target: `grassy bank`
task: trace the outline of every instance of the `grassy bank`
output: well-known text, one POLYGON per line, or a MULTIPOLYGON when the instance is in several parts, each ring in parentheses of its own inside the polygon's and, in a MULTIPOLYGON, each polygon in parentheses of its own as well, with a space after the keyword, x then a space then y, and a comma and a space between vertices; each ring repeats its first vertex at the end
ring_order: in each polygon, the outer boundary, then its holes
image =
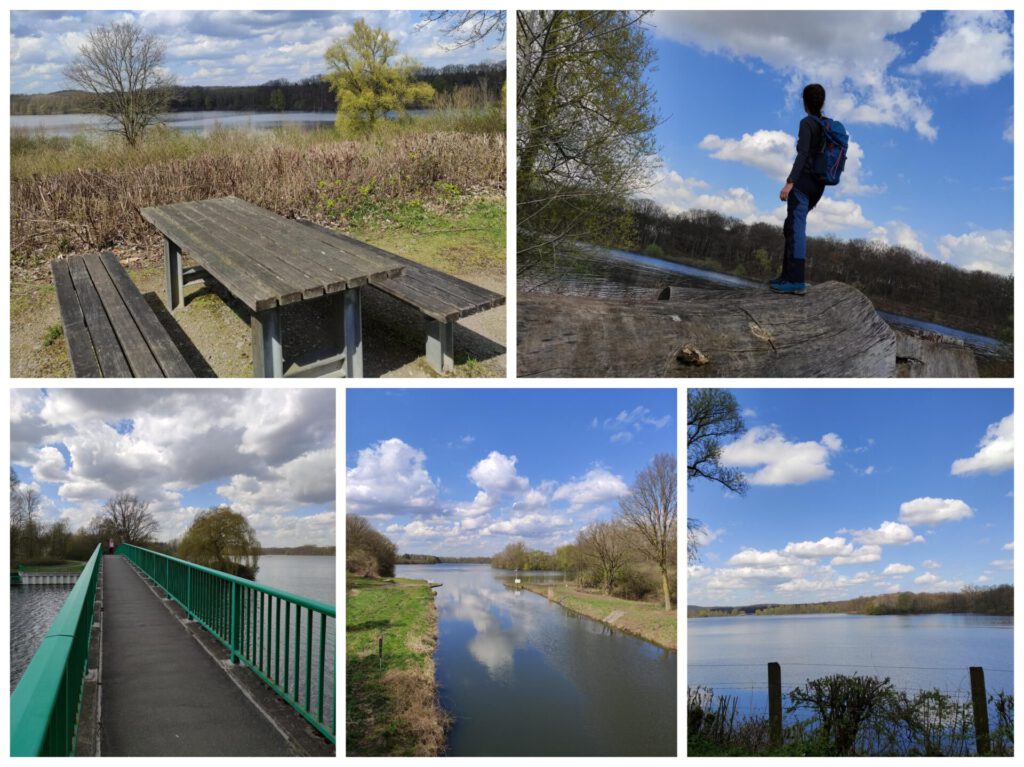
POLYGON ((627 600, 596 593, 580 591, 564 584, 536 584, 524 583, 523 587, 586 617, 602 622, 658 645, 673 650, 677 649, 677 611, 666 612, 660 604, 627 600), (617 613, 622 613, 613 620, 608 619, 617 613))
POLYGON ((437 618, 432 591, 425 580, 385 579, 349 578, 346 589, 346 751, 348 756, 399 755, 436 755, 444 750, 445 716, 437 701, 433 654, 437 639, 437 618), (378 640, 383 635, 383 662, 378 659, 378 640))

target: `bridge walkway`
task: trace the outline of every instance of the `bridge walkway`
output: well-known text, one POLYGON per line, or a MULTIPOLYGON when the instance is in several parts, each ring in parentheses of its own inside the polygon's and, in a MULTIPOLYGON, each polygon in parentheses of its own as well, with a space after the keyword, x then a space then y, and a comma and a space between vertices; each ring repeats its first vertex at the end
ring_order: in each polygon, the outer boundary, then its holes
POLYGON ((220 666, 161 601, 123 556, 104 556, 101 710, 101 755, 108 756, 288 756, 295 755, 284 737, 244 694, 220 666))

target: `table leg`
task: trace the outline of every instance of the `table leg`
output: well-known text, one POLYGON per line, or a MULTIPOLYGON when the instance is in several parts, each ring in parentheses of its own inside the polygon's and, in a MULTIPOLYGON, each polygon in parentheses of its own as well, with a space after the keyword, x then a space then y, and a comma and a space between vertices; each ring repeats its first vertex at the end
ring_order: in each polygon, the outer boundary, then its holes
POLYGON ((345 374, 347 378, 363 378, 361 311, 361 298, 360 287, 346 289, 343 293, 343 334, 345 358, 345 374))
POLYGON ((166 290, 168 306, 172 311, 183 303, 183 274, 181 249, 173 242, 165 236, 164 241, 164 258, 166 290))
POLYGON ((259 378, 283 378, 283 361, 279 309, 275 307, 261 312, 253 312, 251 316, 251 326, 253 353, 253 376, 259 378))
POLYGON ((428 362, 438 373, 445 374, 451 372, 454 368, 454 321, 443 322, 427 318, 426 358, 428 362))

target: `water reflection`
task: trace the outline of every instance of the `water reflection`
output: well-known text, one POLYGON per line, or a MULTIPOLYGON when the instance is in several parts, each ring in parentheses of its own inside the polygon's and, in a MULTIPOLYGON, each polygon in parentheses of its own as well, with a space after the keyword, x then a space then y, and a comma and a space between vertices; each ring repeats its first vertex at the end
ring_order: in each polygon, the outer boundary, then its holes
POLYGON ((670 755, 675 753, 676 655, 571 612, 531 592, 508 588, 503 580, 512 574, 477 565, 400 566, 397 573, 403 577, 417 577, 444 583, 436 592, 440 639, 435 657, 443 704, 455 717, 448 753, 460 755, 670 755))

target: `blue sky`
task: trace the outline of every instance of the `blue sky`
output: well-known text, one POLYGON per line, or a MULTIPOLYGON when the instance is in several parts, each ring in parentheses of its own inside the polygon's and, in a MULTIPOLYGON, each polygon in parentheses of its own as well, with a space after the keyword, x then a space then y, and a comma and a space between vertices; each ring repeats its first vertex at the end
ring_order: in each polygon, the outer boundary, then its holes
POLYGON ((198 511, 224 504, 245 515, 263 546, 335 545, 335 392, 322 389, 184 389, 14 389, 11 393, 11 463, 23 485, 35 488, 43 496, 42 517, 47 523, 64 517, 74 530, 88 524, 109 498, 126 491, 146 502, 158 523, 157 539, 166 541, 180 536, 198 511))
POLYGON ((635 476, 658 452, 676 453, 676 390, 592 389, 425 389, 370 390, 350 389, 347 393, 346 511, 366 517, 405 552, 472 556, 493 554, 515 539, 548 551, 575 538, 576 532, 586 523, 611 517, 635 476))
POLYGON ((411 56, 424 66, 505 61, 505 45, 493 34, 478 44, 453 50, 441 24, 422 26, 423 13, 407 11, 83 11, 17 11, 11 13, 11 93, 36 93, 57 91, 69 87, 61 71, 86 40, 88 30, 117 21, 134 21, 166 42, 166 67, 184 85, 250 85, 280 78, 296 80, 322 73, 325 69, 323 54, 331 43, 349 33, 356 19, 363 18, 373 26, 385 28, 399 43, 399 54, 411 56))
POLYGON ((693 480, 687 493, 688 516, 700 519, 707 529, 700 562, 689 570, 688 599, 691 605, 737 605, 764 602, 797 603, 901 591, 956 591, 966 585, 989 585, 1013 582, 1013 392, 993 389, 755 390, 734 389, 748 431, 723 449, 722 461, 743 471, 750 485, 745 496, 731 494, 705 480, 693 480))
POLYGON ((962 267, 1009 274, 1013 271, 1013 81, 1012 16, 1006 13, 873 12, 742 12, 656 12, 650 19, 659 63, 650 77, 663 121, 656 133, 663 165, 657 184, 646 193, 672 212, 705 207, 745 221, 782 222, 786 212, 777 195, 793 163, 798 122, 804 116, 800 94, 805 83, 821 82, 827 90, 825 114, 845 122, 853 143, 841 185, 830 189, 808 220, 809 233, 896 243, 926 255, 962 267))

